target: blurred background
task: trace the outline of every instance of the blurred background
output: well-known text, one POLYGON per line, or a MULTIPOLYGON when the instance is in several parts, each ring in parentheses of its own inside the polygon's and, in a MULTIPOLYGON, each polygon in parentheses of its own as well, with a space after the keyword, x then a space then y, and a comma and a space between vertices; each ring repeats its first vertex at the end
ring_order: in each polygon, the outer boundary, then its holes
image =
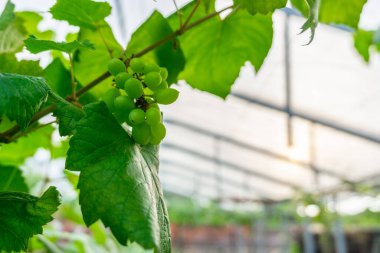
MULTIPOLYGON (((355 51, 352 33, 347 27, 319 25, 313 42, 307 46, 308 34, 298 35, 300 28, 305 21, 298 12, 290 7, 274 12, 274 37, 272 49, 259 73, 254 73, 253 67, 247 63, 243 68, 230 96, 223 100, 208 93, 198 91, 183 83, 177 83, 181 94, 175 105, 163 109, 168 134, 160 150, 160 175, 171 218, 174 253, 233 252, 241 253, 295 252, 380 253, 380 59, 378 54, 372 53, 368 64, 355 51)), ((79 252, 145 252, 137 245, 120 247, 99 221, 88 229, 82 221, 75 188, 78 175, 65 171, 63 156, 68 144, 54 130, 51 140, 55 152, 41 148, 23 164, 23 172, 34 195, 38 194, 50 184, 56 185, 63 196, 63 202, 56 219, 46 227, 44 235, 38 236, 31 241, 30 252, 79 252)), ((108 19, 119 42, 125 46, 135 29, 156 9, 167 15, 175 11, 173 0, 109 0, 114 10, 108 19)), ((44 17, 39 26, 40 31, 55 30, 57 42, 64 40, 66 35, 78 30, 64 22, 54 21, 48 11, 55 1, 51 0, 12 0, 16 5, 16 11, 37 11, 44 17)), ((367 0, 358 26, 363 29, 378 29, 380 25, 380 0, 367 0)), ((52 59, 48 52, 32 56, 26 51, 17 55, 21 59, 40 59, 41 65, 46 66, 52 59)), ((231 1, 216 1, 217 10, 229 5, 231 1)), ((178 0, 177 4, 182 7, 187 1, 178 0)), ((0 1, 1 11, 7 1, 0 1)))

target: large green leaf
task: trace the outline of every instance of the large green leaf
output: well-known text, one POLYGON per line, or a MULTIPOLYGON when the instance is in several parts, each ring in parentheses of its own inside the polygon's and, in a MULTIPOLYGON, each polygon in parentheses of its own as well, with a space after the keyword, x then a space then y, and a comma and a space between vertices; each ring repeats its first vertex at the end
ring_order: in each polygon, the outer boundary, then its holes
POLYGON ((20 18, 24 21, 23 24, 27 34, 33 35, 41 39, 48 40, 52 40, 55 34, 53 30, 48 30, 40 31, 38 27, 40 22, 43 20, 43 17, 38 14, 39 13, 26 11, 24 12, 18 12, 17 11, 16 16, 20 18))
POLYGON ((30 60, 31 61, 24 60, 18 61, 14 54, 9 53, 7 54, 0 54, 0 73, 13 73, 22 75, 39 76, 43 75, 43 71, 41 67, 39 66, 39 62, 30 60))
POLYGON ((84 116, 83 111, 79 108, 68 102, 64 101, 59 101, 57 104, 57 108, 54 112, 53 115, 58 118, 57 119, 59 126, 59 132, 61 136, 73 135, 77 122, 84 116))
MULTIPOLYGON (((128 45, 126 52, 128 56, 132 55, 158 41, 167 35, 173 32, 168 22, 159 12, 155 11, 134 33, 128 45)), ((176 82, 178 74, 183 70, 185 63, 184 55, 180 47, 174 45, 179 43, 174 39, 160 46, 143 56, 143 59, 154 61, 161 66, 168 68, 169 75, 167 80, 169 84, 176 82)))
POLYGON ((30 133, 26 136, 21 137, 14 142, 7 144, 0 144, 0 161, 3 163, 15 165, 19 165, 23 164, 26 158, 34 155, 38 148, 52 149, 52 142, 51 144, 52 135, 54 128, 51 126, 47 126, 36 131, 30 133))
POLYGON ((111 7, 108 3, 102 2, 95 2, 91 0, 74 0, 76 1, 68 0, 58 0, 54 6, 50 10, 54 18, 60 20, 65 20, 69 22, 69 24, 86 28, 95 29, 104 18, 111 14, 111 7))
POLYGON ((20 169, 17 167, 13 166, 9 166, 1 165, 0 163, 0 192, 9 191, 11 191, 28 192, 28 188, 25 182, 20 169))
POLYGON ((46 100, 50 89, 44 79, 39 77, 27 76, 16 74, 5 74, 0 74, 0 115, 7 115, 9 119, 14 120, 22 127, 25 128, 29 123, 32 118, 46 100))
POLYGON ((1 15, 0 16, 0 31, 5 29, 12 21, 15 17, 14 11, 15 5, 8 0, 8 1, 1 15))
POLYGON ((71 75, 69 70, 67 69, 59 58, 56 58, 45 68, 44 73, 44 77, 47 81, 52 90, 62 97, 66 97, 66 96, 71 94, 71 87, 72 89, 71 80, 71 75))
POLYGON ((57 209, 60 202, 59 197, 59 192, 54 187, 50 187, 40 198, 32 196, 28 194, 19 192, 0 192, 0 253, 2 250, 9 251, 17 251, 26 250, 29 238, 36 234, 42 234, 42 226, 44 225, 53 219, 51 216, 57 209))
MULTIPOLYGON (((335 24, 341 24, 349 26, 357 29, 362 9, 367 0, 320 0, 319 17, 319 21, 321 22, 335 24)), ((306 16, 308 15, 308 11, 307 2, 310 2, 311 0, 295 0, 291 0, 292 4, 298 9, 306 16)), ((312 2, 316 1, 312 0, 312 2)))
POLYGON ((112 232, 121 244, 135 241, 145 248, 155 248, 155 252, 170 253, 170 232, 167 214, 158 177, 158 151, 156 146, 142 147, 136 145, 126 131, 121 127, 102 101, 85 106, 85 117, 76 125, 76 132, 70 141, 70 146, 66 163, 66 170, 81 171, 78 186, 80 193, 80 202, 84 220, 87 225, 91 225, 100 218, 107 227, 110 227, 112 232))
MULTIPOLYGON (((92 51, 92 50, 81 49, 77 51, 77 56, 74 63, 75 74, 78 81, 84 85, 87 84, 97 78, 101 74, 108 71, 107 66, 113 56, 114 57, 120 57, 123 51, 122 48, 116 40, 109 25, 107 23, 103 22, 100 28, 95 31, 94 30, 82 28, 77 39, 82 41, 87 40, 91 41, 95 46, 96 50, 92 51), (110 55, 108 49, 112 51, 112 57, 110 55), (102 39, 106 37, 106 40, 102 39)), ((112 79, 110 78, 104 81, 91 90, 91 94, 100 95, 111 86, 112 79)))
POLYGON ((243 9, 247 9, 253 16, 257 13, 266 14, 274 11, 277 9, 285 7, 287 0, 234 0, 234 4, 239 4, 243 9))
POLYGON ((370 31, 358 30, 354 35, 354 45, 358 52, 366 62, 369 62, 370 56, 370 47, 373 45, 374 41, 374 34, 376 34, 372 31, 370 31))
POLYGON ((29 38, 24 41, 24 43, 27 49, 32 53, 39 53, 45 51, 52 50, 56 50, 68 53, 72 53, 80 48, 92 49, 95 50, 94 46, 91 42, 87 41, 74 41, 66 43, 67 42, 57 42, 49 40, 40 40, 33 36, 30 36, 29 38))
POLYGON ((209 92, 224 98, 229 94, 232 85, 239 74, 242 65, 249 60, 258 72, 271 47, 273 32, 271 16, 258 14, 253 16, 245 11, 239 11, 228 16, 224 21, 217 18, 208 21, 199 26, 192 29, 185 33, 180 39, 181 47, 184 52, 186 60, 186 67, 179 77, 187 81, 192 87, 209 92))
POLYGON ((3 12, 0 17, 0 54, 5 53, 12 53, 17 51, 21 49, 23 44, 22 40, 25 38, 26 32, 22 24, 22 20, 14 15, 14 5, 9 0, 3 12))

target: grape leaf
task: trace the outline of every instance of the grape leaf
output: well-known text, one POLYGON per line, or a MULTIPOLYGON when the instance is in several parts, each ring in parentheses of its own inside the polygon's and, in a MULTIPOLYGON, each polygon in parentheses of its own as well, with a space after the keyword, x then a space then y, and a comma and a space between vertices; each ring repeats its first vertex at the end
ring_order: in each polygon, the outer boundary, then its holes
POLYGON ((50 10, 50 11, 55 19, 68 21, 69 24, 80 27, 92 29, 96 29, 101 21, 111 13, 111 7, 108 3, 104 2, 95 2, 91 0, 74 0, 76 1, 68 0, 58 0, 54 6, 50 10))
POLYGON ((124 245, 129 241, 138 243, 147 249, 154 248, 156 252, 165 253, 170 251, 170 232, 167 214, 158 177, 158 167, 157 146, 151 146, 142 148, 134 143, 130 136, 118 123, 107 108, 104 102, 91 103, 84 107, 85 117, 76 125, 76 132, 70 141, 70 146, 66 163, 66 170, 81 171, 78 186, 80 193, 79 198, 84 220, 88 227, 100 218, 106 226, 111 228, 112 232, 120 243, 124 245))
POLYGON ((64 101, 59 101, 57 104, 57 108, 54 112, 53 115, 58 118, 57 119, 59 126, 59 132, 61 136, 65 136, 72 135, 76 126, 77 122, 84 116, 83 111, 79 108, 68 102, 64 101))
POLYGON ((55 32, 51 30, 40 31, 38 28, 39 23, 43 20, 43 17, 38 14, 34 12, 24 11, 26 12, 17 12, 16 15, 24 21, 23 23, 24 27, 27 32, 27 34, 32 34, 41 39, 49 40, 53 39, 55 32))
POLYGON ((270 49, 272 42, 273 32, 271 16, 258 14, 253 16, 245 11, 240 11, 234 13, 223 20, 216 18, 210 20, 186 32, 180 39, 181 47, 184 52, 186 61, 186 67, 183 72, 179 75, 179 79, 183 79, 194 88, 209 92, 224 98, 230 93, 231 87, 238 75, 241 67, 246 61, 250 61, 258 72, 270 49))
MULTIPOLYGON (((134 33, 127 47, 126 54, 129 56, 145 48, 158 41, 162 38, 173 32, 168 22, 159 12, 155 11, 134 33)), ((169 84, 176 82, 178 74, 183 70, 185 63, 184 55, 175 38, 173 40, 162 45, 153 50, 142 57, 143 59, 152 60, 161 66, 168 69, 169 75, 167 80, 169 84)))
POLYGON ((243 9, 247 9, 250 14, 254 15, 257 13, 266 14, 272 12, 273 12, 277 9, 285 7, 287 0, 234 0, 235 5, 240 5, 243 9))
POLYGON ((39 53, 45 51, 52 50, 56 50, 68 53, 72 53, 76 50, 80 48, 93 49, 94 51, 95 47, 91 42, 87 41, 75 41, 67 43, 65 42, 56 42, 48 40, 40 40, 33 36, 30 36, 29 38, 24 41, 24 43, 27 49, 32 53, 39 53))
POLYGON ((10 120, 15 120, 21 127, 25 128, 35 114, 46 100, 50 89, 44 79, 39 77, 27 76, 16 74, 0 74, 0 115, 7 115, 10 120))
POLYGON ((206 0, 202 1, 206 14, 207 13, 211 13, 209 12, 215 11, 215 1, 217 0, 206 0))
POLYGON ((16 17, 14 13, 14 4, 8 1, 3 12, 0 17, 0 54, 5 53, 12 53, 17 51, 21 49, 23 45, 22 41, 26 34, 26 32, 23 26, 23 23, 21 19, 16 17))
MULTIPOLYGON (((353 28, 357 28, 359 21, 361 12, 363 7, 367 0, 320 0, 319 17, 320 22, 336 24, 341 24, 349 26, 353 28)), ((291 0, 293 6, 299 10, 306 16, 308 15, 308 11, 307 2, 314 2, 317 0, 291 0)))
POLYGON ((368 31, 360 30, 360 29, 356 31, 354 35, 354 45, 359 54, 361 55, 365 62, 369 62, 370 56, 370 47, 373 45, 374 41, 374 32, 372 31, 368 31))
POLYGON ((39 65, 39 61, 25 60, 18 61, 15 55, 10 53, 7 54, 0 54, 0 73, 13 73, 23 75, 38 76, 42 76, 43 72, 42 68, 39 65))
MULTIPOLYGON (((81 84, 87 84, 97 78, 100 74, 108 71, 107 67, 108 63, 111 59, 110 53, 108 49, 112 51, 112 57, 120 57, 123 51, 122 48, 116 40, 109 25, 105 22, 102 22, 101 26, 95 31, 88 29, 82 28, 79 33, 78 40, 89 40, 96 46, 96 51, 84 50, 81 49, 77 51, 77 55, 75 58, 74 66, 76 78, 81 84), (107 38, 106 41, 102 38, 107 38)), ((109 88, 112 82, 110 77, 91 90, 91 94, 100 95, 109 88)))
POLYGON ((7 144, 0 144, 0 161, 7 164, 18 165, 23 164, 26 158, 32 156, 36 152, 38 148, 43 148, 51 150, 53 148, 51 143, 52 135, 54 128, 51 126, 47 126, 36 131, 30 133, 26 136, 21 137, 14 142, 7 144))
POLYGON ((7 191, 11 191, 28 192, 28 188, 25 182, 20 169, 17 167, 13 166, 9 166, 1 165, 0 163, 0 192, 7 191))
POLYGON ((42 234, 42 226, 54 219, 51 216, 57 209, 60 203, 59 194, 55 187, 50 187, 40 198, 32 196, 28 194, 19 192, 0 192, 0 253, 2 250, 9 251, 15 251, 26 250, 29 238, 36 234, 42 234))
POLYGON ((8 0, 6 5, 1 15, 0 16, 0 31, 5 29, 12 21, 15 17, 14 11, 15 5, 8 0))

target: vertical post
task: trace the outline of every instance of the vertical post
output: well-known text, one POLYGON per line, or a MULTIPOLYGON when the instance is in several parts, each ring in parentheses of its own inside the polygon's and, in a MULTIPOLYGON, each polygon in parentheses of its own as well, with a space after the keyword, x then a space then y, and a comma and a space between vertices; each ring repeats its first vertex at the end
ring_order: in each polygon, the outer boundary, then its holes
POLYGON ((315 253, 316 251, 315 243, 312 232, 310 230, 310 225, 309 218, 306 216, 303 221, 302 226, 303 230, 302 228, 303 237, 304 251, 306 253, 315 253))
POLYGON ((257 253, 266 253, 268 252, 267 243, 267 235, 266 231, 267 213, 269 211, 269 207, 267 203, 263 203, 263 216, 255 222, 253 223, 254 241, 254 252, 257 253))
POLYGON ((220 137, 216 136, 215 138, 214 136, 214 149, 213 158, 215 166, 214 167, 215 185, 219 200, 222 200, 223 196, 223 182, 221 174, 222 172, 222 168, 220 160, 220 141, 221 143, 220 137))
POLYGON ((291 74, 291 61, 290 56, 291 58, 290 44, 289 31, 290 21, 290 17, 288 13, 286 13, 285 21, 284 38, 284 49, 285 71, 285 86, 286 100, 286 104, 285 108, 288 115, 287 122, 287 133, 288 145, 289 147, 293 146, 293 141, 292 118, 292 97, 291 74))
POLYGON ((315 167, 316 154, 316 150, 315 145, 316 145, 315 140, 315 122, 310 122, 309 142, 309 165, 314 174, 314 179, 315 189, 317 193, 319 190, 319 172, 315 167))
POLYGON ((335 252, 338 253, 347 253, 347 249, 345 236, 344 231, 341 220, 340 221, 339 215, 336 208, 337 199, 337 195, 335 194, 333 197, 335 215, 335 219, 333 223, 333 233, 335 244, 335 252))

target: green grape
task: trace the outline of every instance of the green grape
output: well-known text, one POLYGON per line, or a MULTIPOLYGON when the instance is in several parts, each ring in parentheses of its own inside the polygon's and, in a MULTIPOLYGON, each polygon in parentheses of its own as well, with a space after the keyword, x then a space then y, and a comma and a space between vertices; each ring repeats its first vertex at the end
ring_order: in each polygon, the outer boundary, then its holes
POLYGON ((151 72, 160 72, 160 68, 157 64, 153 63, 148 63, 145 65, 144 72, 146 74, 147 74, 151 72))
POLYGON ((146 73, 144 81, 147 86, 152 89, 156 88, 157 87, 161 84, 162 80, 162 78, 158 72, 151 72, 147 74, 146 73))
POLYGON ((129 117, 130 122, 136 125, 139 124, 143 123, 145 120, 145 112, 141 109, 134 109, 130 112, 129 117))
POLYGON ((146 121, 149 125, 153 125, 161 122, 161 112, 156 108, 149 108, 146 112, 146 121))
POLYGON ((126 72, 126 67, 124 63, 124 62, 117 58, 113 58, 108 64, 108 69, 110 73, 114 76, 122 72, 126 72))
POLYGON ((115 109, 118 110, 122 111, 125 110, 129 110, 129 111, 135 108, 136 107, 134 101, 134 100, 127 96, 126 96, 122 95, 124 96, 119 96, 115 98, 114 103, 115 109))
POLYGON ((118 74, 115 78, 116 87, 120 89, 123 89, 124 87, 124 85, 127 79, 131 78, 132 76, 131 74, 124 72, 122 72, 118 74))
POLYGON ((129 78, 125 83, 125 87, 124 85, 125 90, 129 96, 136 99, 142 96, 143 94, 143 86, 141 82, 141 81, 135 78, 129 78))
POLYGON ((156 92, 160 90, 164 90, 168 88, 168 84, 164 79, 159 86, 153 89, 154 92, 156 92))
POLYGON ((134 72, 139 73, 143 73, 145 65, 142 60, 137 58, 133 58, 130 62, 129 65, 134 72))
POLYGON ((150 126, 152 137, 153 140, 159 140, 159 143, 166 135, 166 130, 165 126, 161 123, 158 123, 150 126))
POLYGON ((145 123, 139 125, 133 126, 132 131, 132 136, 134 140, 138 143, 142 145, 145 145, 149 143, 151 135, 150 127, 145 123))
POLYGON ((112 88, 108 90, 107 91, 102 97, 102 99, 106 104, 110 110, 110 111, 114 111, 114 101, 116 97, 120 96, 120 91, 116 88, 112 88))
POLYGON ((176 101, 179 95, 179 92, 176 90, 172 88, 166 88, 168 89, 158 90, 155 96, 157 103, 167 105, 172 103, 176 101))
POLYGON ((168 70, 165 68, 160 68, 160 74, 163 80, 166 80, 168 76, 168 70))
POLYGON ((148 109, 153 108, 155 108, 159 110, 159 107, 157 103, 151 103, 148 105, 148 109))
POLYGON ((152 90, 147 87, 145 88, 144 89, 144 95, 153 95, 154 93, 152 90))

